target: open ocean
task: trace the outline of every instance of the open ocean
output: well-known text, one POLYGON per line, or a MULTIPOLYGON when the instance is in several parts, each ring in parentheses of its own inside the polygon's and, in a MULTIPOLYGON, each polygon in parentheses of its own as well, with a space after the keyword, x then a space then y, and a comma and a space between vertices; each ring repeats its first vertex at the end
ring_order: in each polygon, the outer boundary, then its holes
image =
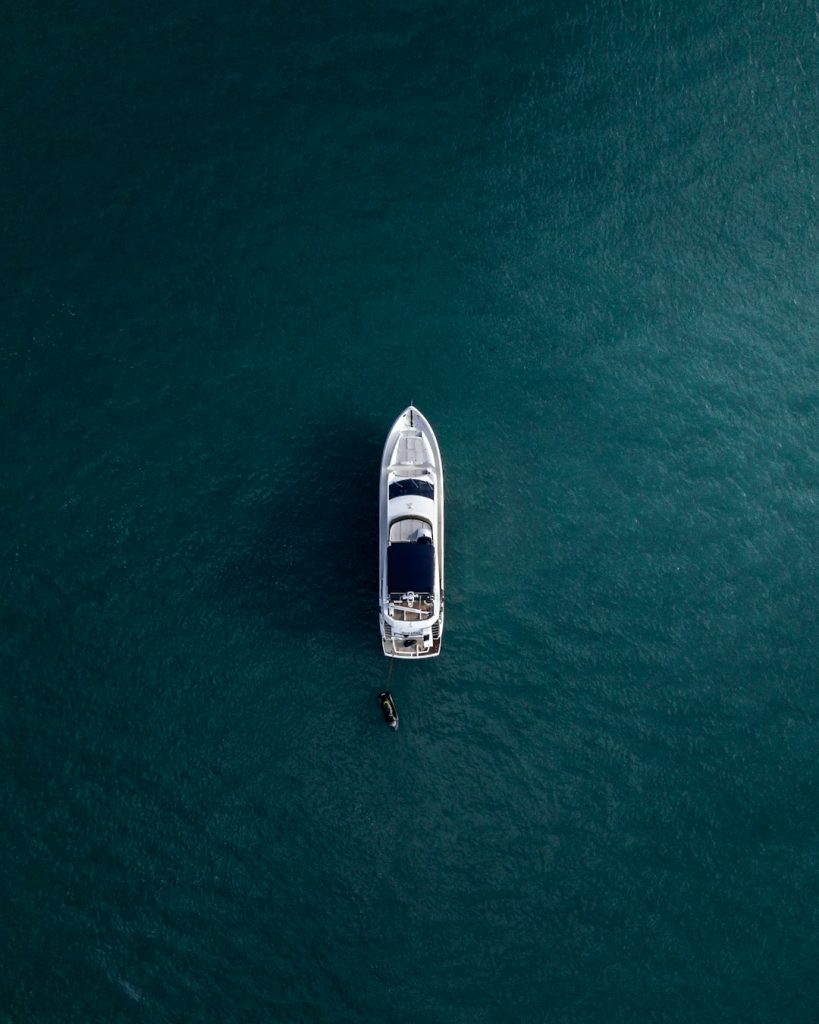
POLYGON ((280 2, 34 3, 6 6, 0 90, 3 285, 0 345, 0 517, 3 840, 0 846, 0 1022, 11 1024, 810 1024, 819 1018, 819 20, 815 2, 698 0, 280 2), (385 727, 374 695, 388 682, 377 626, 377 489, 380 454, 389 426, 412 400, 430 420, 441 444, 447 483, 447 622, 440 659, 396 666, 390 683, 402 721, 396 735, 385 727))

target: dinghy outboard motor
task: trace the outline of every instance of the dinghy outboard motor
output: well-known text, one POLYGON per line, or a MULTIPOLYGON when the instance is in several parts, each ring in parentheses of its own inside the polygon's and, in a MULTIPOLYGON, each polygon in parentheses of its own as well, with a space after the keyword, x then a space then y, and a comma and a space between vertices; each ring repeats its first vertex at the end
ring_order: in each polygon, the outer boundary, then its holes
POLYGON ((399 722, 398 714, 390 691, 384 691, 378 694, 378 699, 385 722, 392 730, 397 730, 399 722))

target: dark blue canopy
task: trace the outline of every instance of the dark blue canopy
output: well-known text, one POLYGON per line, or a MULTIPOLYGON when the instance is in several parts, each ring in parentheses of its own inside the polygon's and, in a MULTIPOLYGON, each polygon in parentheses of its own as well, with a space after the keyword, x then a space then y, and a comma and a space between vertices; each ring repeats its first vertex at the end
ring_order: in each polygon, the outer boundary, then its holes
POLYGON ((430 544, 422 544, 407 542, 401 542, 390 545, 387 550, 387 580, 389 593, 404 593, 411 591, 418 593, 432 593, 434 589, 434 546, 430 544))

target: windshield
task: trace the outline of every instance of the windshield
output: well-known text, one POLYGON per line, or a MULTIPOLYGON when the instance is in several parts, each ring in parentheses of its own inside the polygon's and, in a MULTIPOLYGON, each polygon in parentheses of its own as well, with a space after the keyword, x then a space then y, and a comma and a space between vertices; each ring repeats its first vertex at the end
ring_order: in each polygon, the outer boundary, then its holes
POLYGON ((389 499, 405 496, 417 496, 432 499, 434 496, 434 486, 430 483, 426 481, 417 479, 405 479, 394 482, 389 485, 389 499))

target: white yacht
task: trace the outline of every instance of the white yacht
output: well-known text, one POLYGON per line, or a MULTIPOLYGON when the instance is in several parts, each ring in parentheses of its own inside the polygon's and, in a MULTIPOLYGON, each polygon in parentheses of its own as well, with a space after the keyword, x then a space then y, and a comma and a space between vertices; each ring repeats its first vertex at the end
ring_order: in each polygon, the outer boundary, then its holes
POLYGON ((385 656, 411 659, 433 657, 439 655, 444 621, 444 503, 443 470, 438 442, 428 421, 412 404, 400 414, 389 432, 383 453, 380 482, 380 504, 379 617, 383 650, 385 656))

